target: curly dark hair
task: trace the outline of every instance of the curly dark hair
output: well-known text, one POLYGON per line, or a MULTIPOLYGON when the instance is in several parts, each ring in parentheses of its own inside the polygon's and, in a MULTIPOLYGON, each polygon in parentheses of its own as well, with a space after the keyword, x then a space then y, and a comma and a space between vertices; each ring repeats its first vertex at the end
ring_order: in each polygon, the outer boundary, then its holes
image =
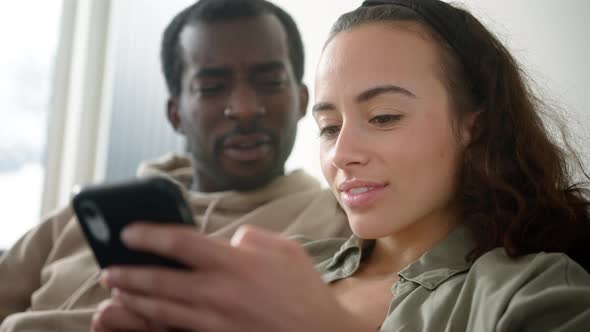
POLYGON ((457 199, 462 221, 474 234, 477 246, 467 259, 473 260, 496 247, 504 247, 509 256, 514 257, 539 252, 564 252, 590 272, 590 190, 587 182, 575 182, 576 170, 586 179, 590 179, 579 158, 567 142, 565 127, 560 125, 562 145, 550 134, 543 117, 552 111, 532 92, 529 80, 515 59, 496 37, 466 10, 438 1, 401 1, 402 5, 377 3, 361 7, 340 17, 333 27, 330 38, 341 32, 362 24, 378 22, 414 22, 424 27, 439 46, 443 81, 446 85, 459 121, 466 112, 480 112, 474 125, 470 144, 465 148, 463 162, 459 173, 457 199), (444 20, 428 17, 433 12, 444 16, 444 20), (440 6, 446 7, 450 14, 440 12, 440 6))
POLYGON ((167 26, 163 34, 161 45, 161 64, 163 73, 165 77, 168 90, 171 96, 178 97, 181 92, 181 78, 184 66, 184 62, 181 50, 179 46, 179 35, 185 26, 201 22, 210 23, 236 20, 244 18, 254 18, 268 14, 276 16, 284 28, 287 36, 289 58, 297 81, 301 83, 304 70, 304 49, 301 35, 293 18, 281 8, 265 0, 200 0, 178 13, 167 26))

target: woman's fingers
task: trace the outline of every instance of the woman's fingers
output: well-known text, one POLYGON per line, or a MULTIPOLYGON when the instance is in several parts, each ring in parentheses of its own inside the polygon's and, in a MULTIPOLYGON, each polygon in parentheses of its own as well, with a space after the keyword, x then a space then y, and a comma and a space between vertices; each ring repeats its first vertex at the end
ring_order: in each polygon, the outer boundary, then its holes
POLYGON ((214 310, 209 310, 205 305, 198 309, 161 298, 145 296, 121 291, 113 296, 114 298, 124 304, 129 310, 133 310, 138 317, 152 317, 157 321, 159 326, 165 326, 177 329, 196 331, 218 331, 225 330, 227 326, 230 322, 216 313, 214 310))
POLYGON ((109 331, 113 332, 118 331, 150 331, 150 325, 148 321, 126 307, 117 299, 109 299, 100 303, 98 308, 92 319, 91 331, 96 332, 105 332, 109 331))
POLYGON ((208 291, 215 281, 206 271, 199 271, 199 272, 157 267, 113 267, 105 270, 102 275, 101 282, 111 288, 115 288, 130 293, 146 295, 163 298, 188 304, 195 304, 208 301, 211 296, 208 291))
POLYGON ((302 248, 298 243, 278 234, 250 225, 245 225, 238 228, 231 239, 230 244, 241 251, 245 250, 250 252, 254 251, 255 256, 265 256, 270 255, 275 256, 279 255, 281 256, 294 257, 306 259, 307 257, 304 250, 302 248))
MULTIPOLYGON (((125 230, 124 241, 130 247, 175 259, 191 267, 187 270, 158 267, 112 267, 106 270, 103 281, 107 286, 121 289, 119 293, 115 292, 114 297, 138 317, 144 317, 149 325, 156 321, 162 326, 206 332, 213 331, 277 331, 286 325, 301 326, 301 330, 309 330, 306 324, 300 324, 311 315, 321 315, 324 306, 333 307, 337 304, 318 276, 304 250, 296 243, 276 234, 249 226, 240 228, 229 243, 218 239, 208 238, 187 227, 138 224, 125 230)), ((131 326, 137 324, 127 314, 115 319, 119 326, 126 322, 131 326)))
POLYGON ((177 225, 162 225, 151 223, 143 223, 139 222, 131 225, 124 229, 122 236, 124 243, 129 247, 133 249, 150 252, 159 255, 174 259, 192 268, 206 268, 223 266, 225 262, 224 258, 231 254, 233 248, 225 241, 204 235, 199 233, 192 227, 177 225))

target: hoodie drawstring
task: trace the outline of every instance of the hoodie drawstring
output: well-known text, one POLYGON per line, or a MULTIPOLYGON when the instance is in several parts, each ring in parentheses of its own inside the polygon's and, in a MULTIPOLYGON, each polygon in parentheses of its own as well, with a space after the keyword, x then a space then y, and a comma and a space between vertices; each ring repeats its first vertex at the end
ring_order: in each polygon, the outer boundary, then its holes
POLYGON ((221 201, 222 197, 217 197, 219 198, 214 199, 208 206, 204 214, 202 223, 201 223, 199 231, 200 233, 204 234, 211 218, 211 216, 215 208, 218 204, 221 201))

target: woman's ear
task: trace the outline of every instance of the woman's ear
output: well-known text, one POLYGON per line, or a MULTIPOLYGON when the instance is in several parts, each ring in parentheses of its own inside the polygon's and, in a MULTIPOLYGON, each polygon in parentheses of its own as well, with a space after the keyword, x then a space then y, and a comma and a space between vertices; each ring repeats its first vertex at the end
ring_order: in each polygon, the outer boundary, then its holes
POLYGON ((177 98, 173 97, 170 97, 167 102, 167 117, 174 130, 183 135, 184 135, 181 124, 181 120, 178 108, 178 102, 177 98))
POLYGON ((477 120, 480 114, 484 110, 475 110, 477 111, 468 112, 464 115, 461 122, 460 137, 460 141, 463 146, 467 146, 471 143, 473 131, 477 120))

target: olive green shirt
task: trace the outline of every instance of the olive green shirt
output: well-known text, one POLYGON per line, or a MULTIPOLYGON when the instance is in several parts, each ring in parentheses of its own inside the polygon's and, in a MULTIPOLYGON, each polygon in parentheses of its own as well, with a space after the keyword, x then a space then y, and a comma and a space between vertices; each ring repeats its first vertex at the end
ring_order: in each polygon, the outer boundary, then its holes
MULTIPOLYGON (((380 331, 586 331, 590 331, 590 275, 580 266, 566 255, 558 253, 540 253, 527 255, 516 259, 508 257, 503 249, 499 248, 489 252, 479 258, 472 264, 466 261, 465 257, 474 247, 474 242, 466 228, 458 227, 445 239, 398 273, 399 279, 391 285, 392 301, 380 331)), ((304 245, 316 262, 316 267, 327 284, 353 275, 373 245, 375 241, 362 240, 354 236, 349 239, 311 241, 304 245)))

